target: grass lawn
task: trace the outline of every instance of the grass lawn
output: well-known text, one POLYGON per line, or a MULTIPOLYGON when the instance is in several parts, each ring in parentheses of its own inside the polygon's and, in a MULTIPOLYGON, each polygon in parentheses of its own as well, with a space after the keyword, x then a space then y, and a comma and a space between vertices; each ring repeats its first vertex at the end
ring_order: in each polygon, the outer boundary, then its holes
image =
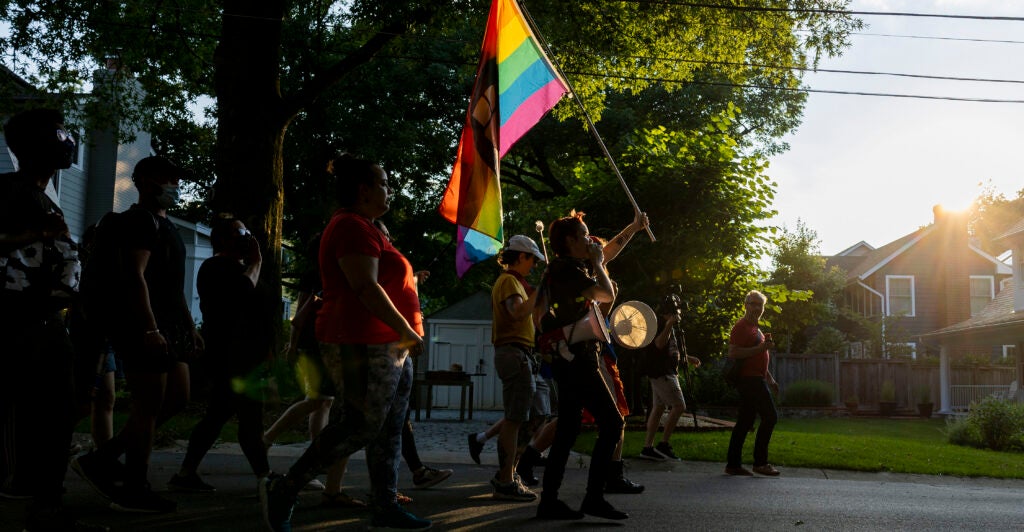
MULTIPOLYGON (((776 426, 769 449, 769 458, 772 463, 781 466, 819 468, 875 472, 886 471, 935 475, 976 476, 1000 478, 1024 478, 1024 454, 982 450, 949 444, 946 439, 944 420, 913 420, 821 418, 817 419, 782 419, 776 426)), ((713 432, 676 432, 670 440, 676 453, 684 460, 725 462, 730 436, 728 431, 713 432)), ((628 458, 637 456, 643 445, 644 435, 643 431, 627 431, 622 455, 628 458)), ((597 433, 584 432, 578 440, 574 450, 589 453, 597 433)), ((748 465, 752 454, 754 432, 746 438, 743 457, 748 465)), ((660 432, 655 441, 660 441, 660 432)))

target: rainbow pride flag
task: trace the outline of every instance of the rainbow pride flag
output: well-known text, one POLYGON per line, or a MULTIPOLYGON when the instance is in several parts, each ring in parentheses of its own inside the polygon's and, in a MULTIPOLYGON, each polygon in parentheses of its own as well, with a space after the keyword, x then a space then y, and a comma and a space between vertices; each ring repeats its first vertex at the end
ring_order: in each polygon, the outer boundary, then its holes
POLYGON ((476 78, 450 181, 439 208, 440 215, 458 226, 457 272, 460 277, 474 264, 498 253, 503 241, 502 209, 500 183, 500 160, 518 139, 537 123, 570 89, 544 54, 515 0, 493 0, 488 19, 476 78))

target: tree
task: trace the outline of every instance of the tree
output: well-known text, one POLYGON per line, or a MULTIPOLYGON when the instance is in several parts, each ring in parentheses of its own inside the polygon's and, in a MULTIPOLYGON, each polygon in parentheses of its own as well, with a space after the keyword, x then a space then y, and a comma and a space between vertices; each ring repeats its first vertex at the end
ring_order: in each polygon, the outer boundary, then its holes
MULTIPOLYGON (((336 146, 332 122, 315 123, 330 106, 329 97, 348 86, 380 86, 373 94, 349 92, 349 112, 388 108, 387 118, 411 100, 424 107, 411 121, 382 123, 378 114, 350 127, 348 141, 360 137, 394 145, 423 152, 419 162, 393 172, 412 188, 403 220, 424 220, 450 168, 431 162, 453 153, 456 136, 443 140, 464 109, 488 2, 484 0, 335 0, 293 1, 203 0, 98 2, 71 0, 43 5, 8 2, 0 18, 11 25, 10 36, 0 43, 6 57, 17 57, 13 69, 51 90, 74 94, 90 81, 92 70, 112 59, 118 69, 110 82, 93 87, 100 96, 86 109, 88 120, 116 125, 126 136, 136 127, 168 132, 195 120, 191 107, 203 96, 215 97, 216 141, 210 149, 212 164, 201 177, 214 183, 210 209, 232 211, 244 219, 264 247, 263 280, 273 286, 279 282, 280 251, 287 190, 285 149, 289 128, 304 119, 320 152, 289 161, 288 174, 319 175, 315 166, 336 146), (409 100, 414 94, 387 83, 394 61, 407 61, 409 51, 425 53, 419 58, 446 82, 409 100), (427 147, 409 139, 439 125, 440 132, 427 147), (444 54, 439 68, 434 62, 440 49, 462 52, 454 59, 444 54), (453 38, 462 45, 446 46, 441 40, 453 38), (138 80, 141 91, 125 80, 138 80), (461 77, 461 86, 448 83, 461 77)), ((614 95, 636 93, 662 83, 666 93, 696 81, 721 91, 716 108, 697 107, 695 131, 707 124, 734 129, 733 143, 770 151, 781 148, 770 140, 797 124, 803 97, 791 90, 800 86, 801 68, 813 66, 821 54, 838 54, 861 23, 843 12, 848 0, 757 1, 753 5, 773 8, 763 12, 733 5, 582 1, 566 11, 564 2, 547 0, 531 3, 531 12, 566 71, 574 77, 577 95, 599 119, 614 95), (714 120, 732 100, 750 102, 749 122, 714 120)), ((533 151, 512 154, 509 176, 542 176, 556 195, 568 190, 564 181, 590 167, 571 159, 563 166, 557 149, 542 151, 532 142, 533 151)), ((322 181, 310 180, 291 190, 293 199, 307 190, 331 190, 322 181)), ((563 119, 579 116, 577 108, 564 103, 555 113, 563 119)), ((421 239, 436 245, 422 257, 445 248, 450 237, 421 239)))
POLYGON ((766 310, 766 318, 771 322, 775 341, 787 352, 802 352, 807 348, 809 339, 817 332, 808 330, 835 323, 837 316, 842 289, 845 283, 845 274, 837 267, 826 269, 824 257, 820 255, 818 234, 798 219, 795 230, 784 229, 775 240, 775 246, 771 253, 773 270, 768 283, 784 287, 791 292, 787 297, 776 297, 766 310))

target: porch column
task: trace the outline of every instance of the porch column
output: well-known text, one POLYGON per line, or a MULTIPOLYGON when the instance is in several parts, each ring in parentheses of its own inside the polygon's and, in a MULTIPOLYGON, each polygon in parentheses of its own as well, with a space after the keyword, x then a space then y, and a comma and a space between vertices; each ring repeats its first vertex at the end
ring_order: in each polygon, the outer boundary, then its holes
POLYGON ((950 374, 949 347, 943 343, 940 347, 940 407, 939 414, 952 414, 951 403, 950 374))

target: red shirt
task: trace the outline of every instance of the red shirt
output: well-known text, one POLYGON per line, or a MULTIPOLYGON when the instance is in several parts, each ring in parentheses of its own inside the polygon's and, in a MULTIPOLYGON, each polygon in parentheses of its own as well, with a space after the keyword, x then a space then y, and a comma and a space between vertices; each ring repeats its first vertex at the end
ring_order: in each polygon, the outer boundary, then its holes
POLYGON ((317 315, 316 326, 316 338, 322 342, 341 344, 385 344, 399 339, 399 334, 371 313, 354 292, 337 262, 340 258, 352 255, 361 255, 378 258, 378 282, 398 311, 418 334, 423 335, 422 317, 411 264, 367 218, 347 211, 338 211, 332 218, 323 234, 319 254, 319 262, 323 287, 323 304, 317 315))
MULTIPOLYGON (((731 330, 729 343, 738 347, 747 348, 757 346, 764 340, 764 336, 757 325, 744 318, 738 321, 731 330)), ((758 377, 767 378, 769 361, 769 354, 767 348, 761 353, 744 359, 739 377, 758 377)))

